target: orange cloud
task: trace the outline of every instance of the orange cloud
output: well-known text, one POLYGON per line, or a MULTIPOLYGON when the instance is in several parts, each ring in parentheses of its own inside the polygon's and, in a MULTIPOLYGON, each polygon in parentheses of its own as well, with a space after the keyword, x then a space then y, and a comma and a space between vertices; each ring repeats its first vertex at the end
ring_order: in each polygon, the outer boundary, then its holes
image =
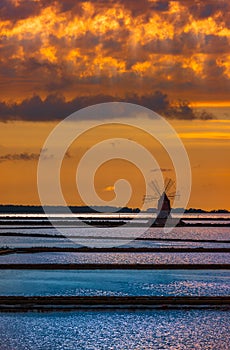
POLYGON ((103 190, 107 192, 111 192, 114 191, 114 186, 108 186, 103 189, 103 190))
POLYGON ((128 93, 143 94, 160 89, 175 98, 185 98, 196 101, 196 93, 205 101, 215 99, 220 101, 229 99, 226 92, 230 83, 230 57, 228 51, 230 40, 230 30, 227 24, 227 14, 230 9, 230 5, 224 1, 213 2, 209 0, 204 3, 200 1, 166 1, 144 0, 141 7, 137 0, 112 1, 108 4, 99 0, 78 2, 72 0, 64 1, 34 1, 26 6, 24 1, 4 0, 0 13, 0 33, 2 54, 0 58, 0 77, 3 83, 0 99, 18 100, 19 96, 29 97, 36 93, 44 98, 51 93, 61 93, 67 98, 73 98, 80 95, 93 95, 97 92, 123 97, 128 93))

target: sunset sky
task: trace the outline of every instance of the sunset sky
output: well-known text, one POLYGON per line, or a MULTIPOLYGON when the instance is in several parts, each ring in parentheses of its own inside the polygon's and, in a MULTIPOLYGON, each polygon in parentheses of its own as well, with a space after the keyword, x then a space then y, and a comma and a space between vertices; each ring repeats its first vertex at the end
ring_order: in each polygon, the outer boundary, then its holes
MULTIPOLYGON (((192 190, 188 207, 208 209, 230 209, 230 151, 230 0, 140 0, 96 0, 92 1, 76 0, 1 0, 0 5, 0 181, 0 204, 39 204, 36 175, 39 153, 47 137, 56 124, 75 111, 96 103, 115 101, 132 102, 149 108, 165 117, 178 133, 188 153, 192 170, 192 190)), ((143 183, 139 170, 123 161, 110 161, 99 171, 94 182, 99 195, 108 200, 113 196, 113 185, 117 178, 126 177, 134 188, 138 188, 127 205, 135 207, 140 205, 143 197, 143 183)), ((63 162, 62 183, 67 202, 76 205, 84 204, 79 197, 74 180, 78 161, 89 147, 106 137, 103 130, 86 135, 72 145, 63 162)), ((160 165, 165 176, 173 178, 173 169, 169 159, 144 135, 138 133, 132 137, 151 151, 157 151, 160 165)), ((115 134, 119 137, 119 129, 108 132, 111 137, 115 134)), ((131 131, 127 130, 122 135, 127 139, 131 131)), ((86 126, 89 120, 78 121, 86 126)))

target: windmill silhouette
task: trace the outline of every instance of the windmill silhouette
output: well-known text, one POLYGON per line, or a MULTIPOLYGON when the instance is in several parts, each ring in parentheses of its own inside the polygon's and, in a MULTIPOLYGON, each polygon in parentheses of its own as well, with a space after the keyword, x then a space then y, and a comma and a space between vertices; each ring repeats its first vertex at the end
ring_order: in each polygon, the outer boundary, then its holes
POLYGON ((165 226, 166 222, 170 223, 170 220, 172 224, 171 210, 171 206, 170 199, 174 199, 174 198, 179 196, 180 195, 176 193, 174 189, 175 183, 176 182, 169 178, 166 178, 163 192, 161 191, 159 186, 156 180, 152 180, 149 185, 154 192, 154 195, 148 195, 144 197, 146 203, 147 202, 151 202, 155 200, 158 200, 157 209, 157 217, 153 224, 153 226, 161 226, 159 227, 165 226))

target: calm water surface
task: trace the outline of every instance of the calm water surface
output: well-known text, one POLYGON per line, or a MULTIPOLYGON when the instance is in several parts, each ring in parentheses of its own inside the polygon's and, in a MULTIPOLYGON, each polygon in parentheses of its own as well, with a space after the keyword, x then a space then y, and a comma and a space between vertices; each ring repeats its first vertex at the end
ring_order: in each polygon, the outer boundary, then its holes
MULTIPOLYGON (((137 350, 188 350, 198 349, 207 350, 230 350, 229 323, 230 311, 208 310, 153 310, 151 311, 72 312, 64 313, 30 313, 0 314, 0 350, 137 350)), ((199 271, 172 270, 128 271, 50 271, 28 270, 1 270, 0 275, 0 295, 156 295, 230 295, 230 279, 229 270, 213 271, 209 270, 199 271)), ((214 253, 99 253, 92 254, 81 253, 39 253, 35 254, 14 254, 0 257, 0 264, 15 263, 126 263, 230 263, 230 254, 214 253)), ((0 226, 0 246, 20 247, 41 246, 49 246, 70 247, 74 245, 87 245, 87 236, 119 237, 136 236, 135 229, 106 229, 100 230, 90 227, 65 228, 67 238, 23 237, 5 237, 1 235, 6 232, 13 233, 23 233, 29 235, 37 233, 55 235, 60 233, 52 227, 39 227, 4 226, 0 226), (69 240, 76 235, 83 238, 69 240)), ((199 240, 230 240, 230 227, 202 227, 178 227, 167 233, 159 228, 150 228, 143 237, 155 238, 190 239, 194 242, 150 242, 138 241, 125 243, 121 241, 119 245, 126 244, 137 247, 163 247, 167 246, 180 247, 229 247, 229 243, 206 242, 195 242, 199 240)), ((228 220, 230 216, 222 214, 218 215, 210 214, 190 215, 186 214, 187 218, 196 216, 205 225, 204 217, 211 219, 221 217, 228 220)), ((44 215, 19 214, 20 217, 42 219, 44 215)), ((17 219, 17 215, 11 214, 9 220, 17 219)), ((89 244, 97 246, 98 240, 89 244)), ((116 239, 113 245, 118 245, 116 239)), ((55 216, 61 218, 62 214, 55 216)), ((5 215, 0 215, 3 220, 5 215)), ((148 216, 143 215, 143 220, 148 216)))
POLYGON ((155 264, 230 264, 230 253, 70 253, 54 253, 44 253, 20 254, 0 255, 0 264, 39 264, 48 263, 53 264, 57 263, 62 264, 72 264, 76 263, 81 264, 87 263, 108 264, 118 263, 131 264, 146 264, 150 263, 155 264))
POLYGON ((89 246, 94 247, 101 246, 105 247, 110 246, 149 247, 204 247, 211 248, 230 247, 230 243, 220 242, 223 241, 230 241, 230 227, 178 227, 169 232, 165 232, 162 228, 150 228, 140 237, 155 239, 155 241, 146 241, 142 240, 134 241, 129 237, 138 237, 139 230, 136 228, 88 228, 62 228, 67 238, 61 238, 57 236, 61 234, 57 229, 50 227, 37 228, 33 227, 6 227, 0 226, 0 246, 17 247, 44 246, 50 247, 54 246, 56 247, 89 246), (184 239, 191 240, 190 242, 174 241, 175 242, 165 241, 157 241, 157 239, 170 239, 179 240, 184 239), (43 237, 32 237, 33 234, 40 234, 45 236, 43 237), (10 236, 10 234, 22 234, 27 236, 10 236), (207 242, 196 242, 199 240, 206 240, 207 242), (48 234, 54 237, 44 237, 48 234), (219 241, 217 242, 209 242, 211 240, 219 241), (5 232, 9 236, 4 236, 5 232))
POLYGON ((211 270, 187 270, 149 270, 145 271, 137 270, 76 270, 0 270, 0 295, 100 295, 144 295, 151 296, 200 295, 230 295, 230 278, 229 271, 223 270, 219 271, 211 270))
POLYGON ((230 311, 202 310, 170 310, 168 311, 158 310, 156 311, 146 311, 126 312, 122 311, 102 312, 81 312, 40 314, 36 313, 32 313, 0 314, 1 350, 98 350, 169 350, 192 350, 196 349, 205 350, 227 350, 230 348, 229 327, 230 311))

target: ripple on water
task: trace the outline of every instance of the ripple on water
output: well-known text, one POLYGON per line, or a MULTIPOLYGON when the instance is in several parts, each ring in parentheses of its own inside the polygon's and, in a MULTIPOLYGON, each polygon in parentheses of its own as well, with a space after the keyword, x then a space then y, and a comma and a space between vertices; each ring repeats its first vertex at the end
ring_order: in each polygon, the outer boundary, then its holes
POLYGON ((76 263, 80 264, 89 263, 99 263, 110 264, 114 263, 135 264, 135 263, 142 264, 148 263, 157 264, 230 264, 230 253, 158 253, 88 253, 75 253, 67 252, 65 253, 45 253, 23 254, 18 254, 4 255, 0 256, 0 264, 24 264, 49 263, 53 264, 57 263, 62 264, 72 264, 76 263))
POLYGON ((110 271, 102 270, 66 270, 2 270, 0 273, 1 286, 0 284, 0 295, 148 295, 156 296, 161 295, 165 296, 184 295, 206 295, 210 296, 221 295, 230 295, 230 280, 229 271, 224 270, 220 271, 210 270, 150 270, 146 271, 136 270, 108 270, 110 271))
POLYGON ((229 327, 229 323, 230 311, 202 310, 169 310, 167 311, 159 310, 155 311, 118 312, 114 311, 110 312, 84 312, 62 313, 40 314, 35 313, 23 314, 1 314, 0 318, 1 350, 41 350, 45 349, 66 350, 98 350, 102 349, 117 350, 130 350, 175 349, 187 350, 198 349, 207 350, 211 349, 216 350, 227 350, 230 348, 229 327))

